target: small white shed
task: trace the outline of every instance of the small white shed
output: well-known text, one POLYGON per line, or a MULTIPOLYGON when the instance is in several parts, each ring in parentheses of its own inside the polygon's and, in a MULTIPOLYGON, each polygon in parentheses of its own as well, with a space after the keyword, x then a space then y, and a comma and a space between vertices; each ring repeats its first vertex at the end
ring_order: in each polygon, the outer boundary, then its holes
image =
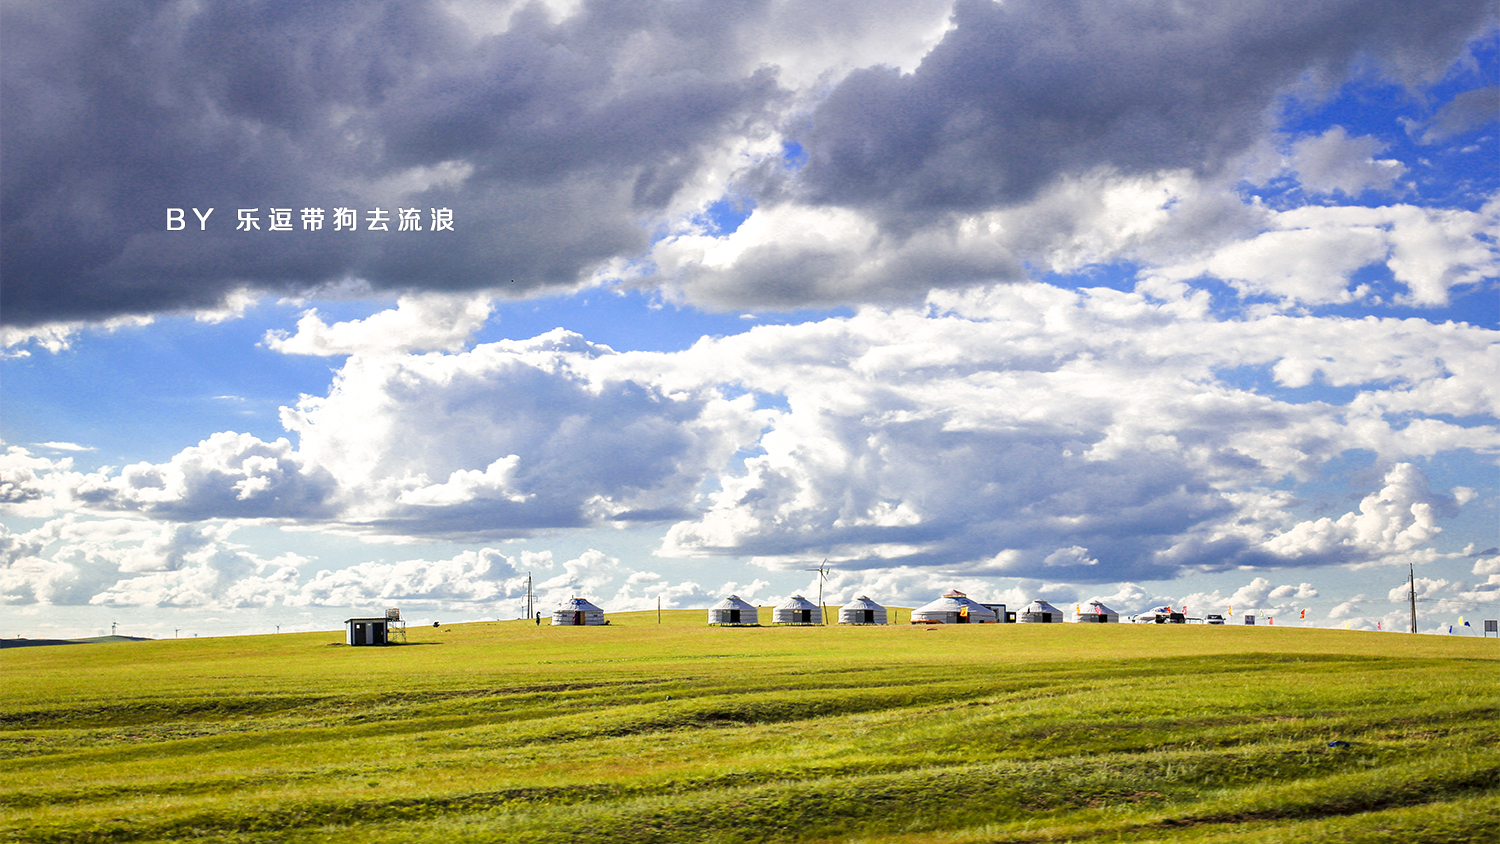
POLYGON ((600 626, 608 624, 603 610, 586 599, 575 597, 566 600, 553 612, 551 624, 557 626, 600 626))
POLYGON ((1044 600, 1036 599, 1018 612, 1017 623, 1064 623, 1064 617, 1062 611, 1044 600))
POLYGON ((822 623, 822 612, 821 608, 799 595, 793 595, 781 604, 774 608, 772 615, 772 624, 795 625, 813 625, 822 623))
POLYGON ((952 624, 974 623, 979 624, 998 622, 995 613, 983 605, 968 598, 964 593, 954 590, 944 594, 941 598, 912 611, 911 624, 935 623, 952 624))
POLYGON ((1119 614, 1098 601, 1091 601, 1082 607, 1082 611, 1077 616, 1075 621, 1079 623, 1119 623, 1119 614))
POLYGON ((839 610, 838 618, 839 624, 866 625, 883 625, 888 623, 888 616, 886 608, 865 596, 860 596, 839 610))
POLYGON ((731 595, 709 609, 709 625, 742 626, 759 625, 758 608, 735 595, 731 595))
POLYGON ((357 646, 384 645, 388 644, 388 619, 382 616, 351 618, 346 620, 346 645, 357 646))

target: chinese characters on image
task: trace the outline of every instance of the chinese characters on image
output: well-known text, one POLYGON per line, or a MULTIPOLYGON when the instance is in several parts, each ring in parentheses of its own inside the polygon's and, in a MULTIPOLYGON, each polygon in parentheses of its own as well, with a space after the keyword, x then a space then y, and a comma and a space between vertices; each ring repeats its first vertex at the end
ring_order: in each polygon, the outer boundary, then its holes
MULTIPOLYGON (((268 208, 263 216, 260 208, 239 208, 236 213, 236 231, 266 231, 271 232, 320 231, 326 227, 337 232, 359 230, 362 222, 365 231, 390 231, 409 232, 428 231, 432 232, 455 231, 452 208, 429 208, 425 222, 421 208, 396 208, 394 218, 390 210, 377 207, 364 212, 362 220, 359 210, 342 207, 334 208, 330 216, 325 209, 309 207, 297 209, 289 208, 268 208)), ((191 211, 197 222, 199 231, 206 231, 209 218, 216 209, 180 208, 167 208, 166 231, 182 231, 188 227, 187 211, 191 211)))

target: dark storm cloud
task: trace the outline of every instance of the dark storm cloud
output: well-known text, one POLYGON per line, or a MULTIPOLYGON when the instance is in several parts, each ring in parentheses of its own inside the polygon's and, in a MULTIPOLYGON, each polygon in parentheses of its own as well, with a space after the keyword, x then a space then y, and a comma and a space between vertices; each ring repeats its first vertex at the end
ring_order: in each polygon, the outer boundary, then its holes
MULTIPOLYGON (((1128 3, 1100 0, 961 0, 949 33, 910 76, 877 66, 853 72, 802 118, 788 118, 794 100, 762 61, 777 10, 764 0, 587 0, 561 21, 536 4, 515 7, 503 32, 490 35, 459 15, 496 7, 440 2, 8 2, 3 9, 0 234, 4 272, 0 320, 17 325, 219 305, 235 287, 304 294, 326 284, 360 278, 381 289, 477 289, 516 280, 515 290, 577 285, 610 260, 642 258, 662 211, 691 182, 705 180, 711 149, 788 130, 809 154, 805 168, 733 186, 765 208, 783 199, 860 209, 896 231, 946 226, 949 212, 999 207, 1026 199, 1058 176, 1103 166, 1139 172, 1168 167, 1209 168, 1255 141, 1278 91, 1309 75, 1335 81, 1363 57, 1414 79, 1446 66, 1493 7, 1483 0, 1128 3), (302 208, 421 209, 424 231, 265 231, 269 208, 302 208), (211 208, 208 230, 168 232, 166 208, 211 208), (235 232, 238 208, 259 208, 262 231, 235 232), (454 232, 430 232, 432 208, 452 209, 454 232)), ((827 261, 823 274, 842 278, 844 263, 827 261)))
POLYGON ((725 46, 734 9, 723 5, 601 2, 555 25, 535 6, 519 11, 504 34, 479 37, 435 3, 348 2, 292 3, 109 3, 8 4, 4 13, 3 320, 15 324, 209 306, 240 285, 295 292, 357 276, 385 288, 471 289, 516 279, 518 287, 573 283, 602 261, 646 247, 641 218, 667 202, 700 165, 705 142, 751 131, 777 90, 772 74, 714 69, 733 52, 725 46), (359 210, 421 208, 423 232, 331 231, 266 232, 270 207, 359 210), (216 209, 203 232, 189 210, 187 231, 166 231, 167 207, 216 209), (259 208, 261 231, 234 231, 237 208, 259 208), (454 232, 428 232, 434 207, 453 209, 454 232))
POLYGON ((958 0, 952 30, 911 75, 880 67, 854 71, 813 111, 798 136, 810 159, 798 176, 804 201, 867 208, 892 223, 905 217, 918 226, 933 211, 975 211, 1027 199, 1058 175, 1105 165, 1129 173, 1179 167, 1209 170, 1258 139, 1277 91, 1309 75, 1336 82, 1355 59, 1373 58, 1385 68, 1414 78, 1444 68, 1494 7, 1482 0, 1448 0, 1417 6, 1396 0, 1228 2, 1213 0, 1126 3, 1115 0, 958 0))

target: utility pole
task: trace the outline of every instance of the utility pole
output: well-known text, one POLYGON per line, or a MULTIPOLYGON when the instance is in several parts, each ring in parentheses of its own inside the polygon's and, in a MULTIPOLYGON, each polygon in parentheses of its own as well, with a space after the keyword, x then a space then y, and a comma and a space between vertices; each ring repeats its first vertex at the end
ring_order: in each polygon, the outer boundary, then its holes
POLYGON ((111 629, 111 636, 116 635, 117 622, 112 622, 111 629))
POLYGON ((529 621, 533 618, 534 612, 532 586, 532 577, 531 572, 528 572, 527 585, 527 606, 526 617, 529 621))
POLYGON ((657 609, 658 613, 658 624, 661 625, 661 618, 662 606, 661 597, 659 594, 658 599, 658 605, 657 609))
POLYGON ((1414 577, 1414 564, 1409 564, 1409 593, 1411 613, 1411 633, 1416 634, 1417 629, 1416 603, 1414 577))
POLYGON ((815 571, 819 573, 819 591, 818 604, 820 608, 821 619, 821 623, 827 625, 827 614, 826 607, 823 606, 823 583, 829 568, 826 566, 827 558, 817 567, 804 569, 807 571, 815 571))

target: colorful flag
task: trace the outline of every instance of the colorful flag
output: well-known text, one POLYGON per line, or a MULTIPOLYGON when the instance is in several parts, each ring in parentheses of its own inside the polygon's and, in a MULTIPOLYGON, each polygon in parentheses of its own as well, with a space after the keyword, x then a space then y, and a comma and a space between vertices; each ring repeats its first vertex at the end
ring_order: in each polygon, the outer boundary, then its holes
POLYGON ((1081 615, 1081 604, 1075 604, 1075 616, 1081 615))
POLYGON ((1351 620, 1346 620, 1346 622, 1344 626, 1344 629, 1350 629, 1351 620))
POLYGON ((1106 615, 1103 606, 1099 604, 1095 604, 1094 607, 1097 615, 1106 615))
POLYGON ((1302 609, 1301 612, 1300 619, 1304 619, 1305 621, 1306 615, 1306 609, 1302 609))
POLYGON ((1268 617, 1268 625, 1274 625, 1274 617, 1268 617))
POLYGON ((1383 626, 1382 622, 1378 621, 1377 624, 1377 630, 1383 630, 1383 626))

